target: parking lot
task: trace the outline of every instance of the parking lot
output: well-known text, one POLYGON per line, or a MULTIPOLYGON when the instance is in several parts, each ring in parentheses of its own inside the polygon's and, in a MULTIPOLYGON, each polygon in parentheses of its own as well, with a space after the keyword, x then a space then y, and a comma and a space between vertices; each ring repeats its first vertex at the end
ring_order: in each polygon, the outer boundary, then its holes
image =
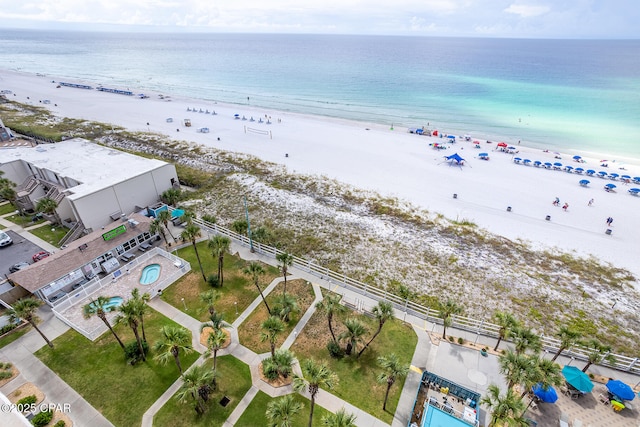
POLYGON ((31 258, 33 254, 43 250, 42 248, 28 240, 11 230, 3 230, 12 238, 13 244, 6 247, 0 248, 0 273, 4 278, 10 273, 9 268, 13 265, 20 262, 27 262, 31 264, 32 262, 31 258))

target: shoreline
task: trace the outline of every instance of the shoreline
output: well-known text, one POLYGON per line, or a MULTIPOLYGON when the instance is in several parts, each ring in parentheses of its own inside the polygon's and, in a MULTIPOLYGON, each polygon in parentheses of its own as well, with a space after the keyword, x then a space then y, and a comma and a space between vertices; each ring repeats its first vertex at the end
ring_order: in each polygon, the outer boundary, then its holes
POLYGON ((96 121, 124 127, 130 130, 165 134, 175 140, 184 140, 226 151, 251 154, 261 159, 283 165, 292 173, 326 176, 362 189, 375 191, 384 196, 394 197, 454 220, 468 220, 489 231, 510 239, 530 241, 536 248, 549 249, 555 247, 585 256, 592 254, 619 267, 624 267, 640 278, 640 269, 634 255, 635 242, 640 236, 634 212, 640 205, 640 198, 627 194, 627 189, 640 186, 616 181, 617 193, 606 193, 601 187, 614 181, 559 171, 547 170, 513 163, 513 156, 603 171, 640 176, 640 159, 630 159, 614 162, 613 158, 581 154, 587 163, 578 164, 572 160, 573 152, 558 154, 524 146, 516 146, 517 155, 495 151, 497 142, 490 144, 481 139, 481 149, 473 149, 473 142, 459 141, 444 150, 434 150, 428 145, 445 139, 408 134, 404 127, 390 131, 389 126, 287 112, 278 112, 248 105, 219 104, 186 98, 149 92, 147 99, 75 88, 56 88, 49 76, 3 70, 0 89, 13 90, 8 99, 45 107, 55 115, 96 121), (448 166, 441 157, 456 152, 467 160, 462 168, 448 166), (567 212, 550 204, 556 196, 570 204, 567 212), (242 116, 266 119, 271 115, 271 124, 243 121, 242 116), (610 216, 614 218, 612 235, 606 235, 605 219, 610 216), (216 110, 217 115, 188 111, 187 108, 216 110), (264 132, 271 131, 273 139, 261 133, 245 132, 245 126, 264 132), (591 181, 591 188, 582 188, 576 182, 585 178, 591 181), (489 152, 490 161, 484 161, 477 158, 478 152, 489 152), (181 120, 191 118, 192 127, 183 127, 181 120), (601 168, 599 160, 608 159, 609 168, 601 168), (201 127, 209 127, 209 133, 196 132, 201 127), (595 199, 594 206, 586 206, 591 197, 595 199), (50 99, 50 105, 37 102, 50 99), (169 116, 175 121, 166 123, 169 116))

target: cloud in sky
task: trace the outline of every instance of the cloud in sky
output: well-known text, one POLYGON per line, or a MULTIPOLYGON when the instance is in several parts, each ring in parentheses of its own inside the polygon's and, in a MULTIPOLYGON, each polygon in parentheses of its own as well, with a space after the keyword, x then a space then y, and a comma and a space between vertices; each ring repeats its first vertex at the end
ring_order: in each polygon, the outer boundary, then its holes
POLYGON ((549 0, 307 0, 229 0, 104 0, 0 0, 0 27, 91 29, 112 30, 247 32, 420 35, 566 38, 640 38, 637 22, 640 20, 640 9, 634 0, 567 0, 560 2, 549 0))

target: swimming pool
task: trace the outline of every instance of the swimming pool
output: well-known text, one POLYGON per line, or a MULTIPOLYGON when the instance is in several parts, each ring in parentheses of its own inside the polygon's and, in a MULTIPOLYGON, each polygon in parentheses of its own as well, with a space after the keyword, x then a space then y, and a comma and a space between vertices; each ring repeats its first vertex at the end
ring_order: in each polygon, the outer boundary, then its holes
POLYGON ((150 285, 156 282, 160 275, 161 268, 160 264, 154 263, 156 264, 151 264, 146 266, 142 271, 139 282, 143 285, 150 285))
POLYGON ((458 418, 433 407, 434 406, 428 405, 428 410, 423 420, 421 427, 470 427, 471 425, 458 418))
MULTIPOLYGON (((110 298, 109 302, 104 305, 103 304, 103 309, 108 312, 113 311, 119 306, 123 303, 123 298, 118 296, 116 296, 110 298)), ((95 307, 95 302, 93 302, 89 304, 92 308, 95 307)))

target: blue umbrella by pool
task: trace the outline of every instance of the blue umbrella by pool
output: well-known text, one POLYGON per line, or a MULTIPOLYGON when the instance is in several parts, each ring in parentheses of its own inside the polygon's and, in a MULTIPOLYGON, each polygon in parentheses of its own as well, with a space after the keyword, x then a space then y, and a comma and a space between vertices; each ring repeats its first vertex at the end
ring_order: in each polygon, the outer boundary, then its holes
POLYGON ((542 386, 539 382, 532 387, 533 394, 538 397, 541 401, 549 403, 553 403, 557 401, 558 397, 556 390, 550 386, 546 389, 542 387, 542 386))
POLYGON ((618 380, 609 380, 606 385, 607 389, 613 394, 624 400, 628 400, 629 401, 634 399, 635 395, 631 387, 624 383, 618 380))
POLYGON ((579 185, 580 185, 584 187, 588 186, 590 183, 590 181, 585 179, 579 181, 579 185))
POLYGON ((588 375, 583 372, 575 366, 564 366, 562 370, 562 375, 564 376, 567 383, 576 389, 584 393, 591 392, 594 386, 588 375))

